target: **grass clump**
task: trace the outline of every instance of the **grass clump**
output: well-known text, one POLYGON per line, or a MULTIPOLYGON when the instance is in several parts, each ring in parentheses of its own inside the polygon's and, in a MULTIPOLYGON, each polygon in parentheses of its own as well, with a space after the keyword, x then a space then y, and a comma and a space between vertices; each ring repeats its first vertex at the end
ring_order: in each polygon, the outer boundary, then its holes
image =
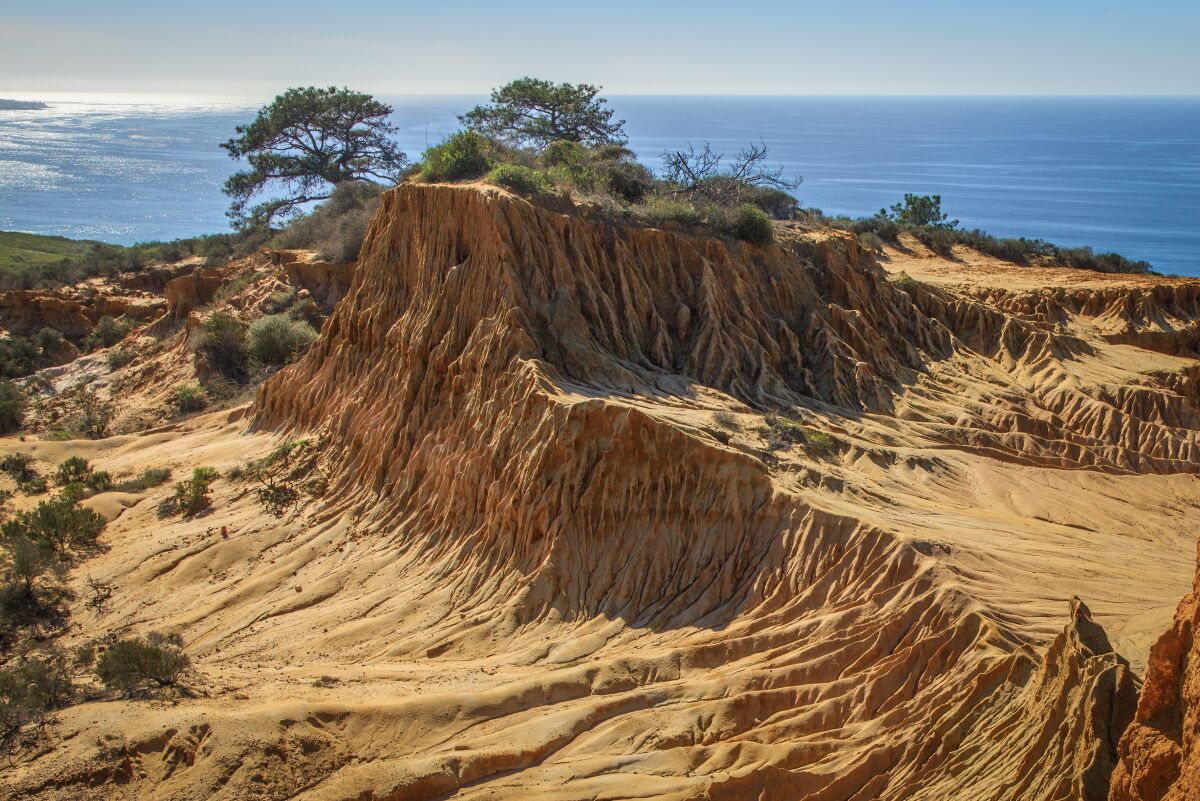
POLYGON ((172 471, 168 468, 148 468, 140 475, 117 483, 114 487, 118 492, 140 492, 161 485, 170 479, 172 471))

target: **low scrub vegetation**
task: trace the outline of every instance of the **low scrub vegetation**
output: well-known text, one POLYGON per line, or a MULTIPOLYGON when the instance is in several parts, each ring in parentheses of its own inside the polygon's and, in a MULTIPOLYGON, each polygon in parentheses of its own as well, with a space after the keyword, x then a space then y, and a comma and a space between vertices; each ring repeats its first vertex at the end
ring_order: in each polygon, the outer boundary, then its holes
POLYGON ((211 485, 219 476, 217 471, 210 467, 195 467, 189 479, 175 483, 173 495, 162 502, 159 507, 159 515, 163 517, 177 515, 188 517, 207 511, 211 506, 211 485))
POLYGON ((0 526, 0 535, 5 541, 27 539, 62 556, 93 549, 106 522, 102 515, 80 505, 80 494, 74 485, 67 485, 59 494, 39 503, 33 510, 18 512, 0 526))
POLYGON ((484 180, 530 198, 555 194, 591 204, 607 213, 641 224, 705 228, 720 235, 760 245, 770 244, 773 237, 772 219, 790 219, 797 204, 790 193, 800 182, 786 178, 781 168, 766 167, 767 148, 764 144, 752 145, 729 157, 707 146, 663 152, 663 172, 659 177, 638 162, 624 144, 623 121, 615 120, 597 86, 560 84, 524 77, 494 91, 490 102, 459 117, 465 128, 425 151, 417 172, 424 181, 484 180))
POLYGON ((287 363, 304 350, 317 338, 317 332, 307 321, 294 318, 287 312, 262 316, 248 327, 248 347, 251 358, 262 365, 275 366, 287 363))
POLYGON ((885 242, 897 244, 902 233, 909 233, 931 250, 943 256, 952 257, 954 246, 964 246, 985 254, 1017 264, 1047 263, 1108 273, 1149 273, 1152 267, 1148 262, 1131 260, 1116 253, 1096 253, 1089 247, 1062 247, 1041 239, 1013 238, 997 238, 979 229, 964 230, 942 210, 940 195, 921 196, 906 194, 903 201, 868 217, 854 219, 842 217, 827 220, 833 225, 857 233, 863 246, 873 250, 881 250, 885 242))
POLYGON ((314 250, 321 259, 336 263, 352 262, 357 258, 369 224, 378 210, 383 187, 369 181, 347 181, 335 187, 330 198, 317 206, 309 214, 296 217, 273 238, 271 245, 278 247, 314 250))
POLYGON ((141 492, 161 485, 170 479, 172 471, 168 468, 148 468, 141 474, 133 478, 125 479, 115 484, 113 488, 117 491, 124 492, 141 492))
POLYGON ((837 440, 831 435, 808 426, 788 417, 771 415, 766 418, 766 426, 760 430, 760 435, 766 440, 770 450, 784 450, 794 446, 799 446, 812 455, 824 457, 834 454, 838 446, 837 440))
POLYGON ((182 649, 182 639, 176 634, 164 634, 152 632, 143 637, 124 638, 111 643, 95 660, 95 673, 104 686, 128 696, 149 690, 158 690, 180 687, 181 678, 190 666, 190 659, 182 649))
POLYGON ((180 414, 187 414, 201 411, 208 406, 208 398, 203 388, 197 384, 183 384, 176 387, 172 392, 170 402, 172 407, 180 414))
POLYGON ((0 380, 0 434, 8 434, 18 431, 23 426, 27 404, 27 399, 19 387, 10 380, 0 380))
POLYGON ((42 723, 50 712, 68 705, 76 693, 68 660, 61 652, 52 649, 47 654, 27 657, 14 666, 0 669, 0 750, 7 750, 25 726, 42 723))

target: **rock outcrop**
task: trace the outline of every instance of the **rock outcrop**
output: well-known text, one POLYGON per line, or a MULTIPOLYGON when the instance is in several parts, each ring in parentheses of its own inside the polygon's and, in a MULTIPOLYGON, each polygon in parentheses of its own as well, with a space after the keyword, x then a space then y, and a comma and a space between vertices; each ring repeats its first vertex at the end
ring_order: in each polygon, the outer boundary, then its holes
MULTIPOLYGON (((29 756, 0 780, 0 793, 46 801, 232 798, 311 801, 453 799, 706 799, 1100 801, 1108 797, 1121 735, 1134 715, 1145 631, 1158 630, 1182 588, 1180 523, 1199 515, 1197 365, 1192 357, 1115 342, 1091 314, 1116 302, 1047 301, 897 278, 845 232, 791 223, 768 248, 603 220, 592 212, 545 208, 491 187, 405 185, 387 192, 353 271, 290 253, 257 255, 221 273, 219 296, 201 272, 176 279, 169 312, 150 328, 165 339, 153 373, 135 362, 115 388, 172 387, 192 370, 187 338, 215 308, 249 318, 282 297, 334 308, 307 354, 263 383, 243 425, 236 414, 89 450, 101 466, 128 467, 144 448, 147 464, 219 469, 211 514, 186 520, 158 518, 151 503, 133 505, 111 524, 90 569, 117 588, 107 610, 80 609, 81 631, 179 631, 204 685, 172 706, 111 700, 64 709, 52 729, 62 746, 29 756), (299 501, 277 517, 236 474, 288 439, 299 501)), ((1135 328, 1186 324, 1194 313, 1184 281, 1171 295, 1125 305, 1135 328)))
POLYGON ((1200 797, 1200 636, 1200 558, 1198 554, 1196 579, 1192 592, 1180 602, 1172 627, 1162 634, 1152 648, 1134 720, 1122 737, 1119 746, 1120 762, 1113 776, 1111 801, 1197 801, 1200 797))

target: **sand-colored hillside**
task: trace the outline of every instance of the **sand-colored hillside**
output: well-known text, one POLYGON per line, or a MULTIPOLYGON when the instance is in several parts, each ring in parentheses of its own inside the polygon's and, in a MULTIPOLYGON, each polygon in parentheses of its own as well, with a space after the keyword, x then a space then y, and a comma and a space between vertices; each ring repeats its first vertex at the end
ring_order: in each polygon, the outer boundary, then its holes
MULTIPOLYGON (((1104 799, 1150 649, 1192 581, 1200 500, 1200 363, 1189 336, 1200 320, 1200 282, 1011 267, 975 256, 956 262, 896 250, 880 263, 843 232, 788 228, 766 249, 544 209, 492 188, 404 186, 386 195, 351 284, 303 360, 266 381, 252 405, 89 445, 86 456, 112 472, 206 464, 226 471, 289 439, 308 439, 305 503, 280 519, 265 513, 245 481, 218 480, 213 513, 192 520, 158 519, 154 507, 165 491, 89 501, 112 515, 102 552, 72 574, 75 587, 94 574, 118 587, 107 612, 74 605, 67 646, 104 632, 179 631, 196 663, 192 697, 169 702, 98 697, 58 713, 40 750, 22 755, 0 779, 3 795, 39 799, 807 799, 1104 799)), ((23 449, 52 464, 75 443, 3 441, 0 452, 23 449)))

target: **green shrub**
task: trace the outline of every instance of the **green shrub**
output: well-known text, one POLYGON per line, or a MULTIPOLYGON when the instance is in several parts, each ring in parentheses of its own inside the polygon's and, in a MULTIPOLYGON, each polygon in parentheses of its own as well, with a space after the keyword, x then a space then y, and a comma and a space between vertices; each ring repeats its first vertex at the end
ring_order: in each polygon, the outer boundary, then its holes
POLYGON ((250 354, 257 361, 263 364, 278 365, 285 363, 308 347, 317 338, 317 332, 306 321, 293 319, 288 314, 264 315, 249 326, 248 342, 250 354))
POLYGON ((906 192, 902 203, 896 203, 888 209, 881 209, 878 215, 889 219, 904 227, 931 228, 957 228, 958 220, 948 220, 948 215, 941 211, 941 195, 930 195, 920 196, 906 192))
POLYGON ((298 299, 298 292, 295 287, 290 287, 274 292, 264 301, 263 306, 264 311, 268 314, 278 314, 289 310, 295 305, 298 299))
POLYGON ((210 485, 218 476, 218 471, 209 467, 195 467, 189 479, 175 484, 173 496, 165 500, 160 506, 159 511, 162 516, 177 514, 187 517, 195 515, 211 507, 210 485))
POLYGON ((73 483, 81 483, 91 475, 92 468, 88 460, 79 456, 72 456, 60 463, 56 471, 55 482, 61 486, 73 483))
POLYGON ((28 658, 16 666, 0 669, 0 745, 7 746, 13 737, 27 724, 42 721, 48 711, 67 705, 74 695, 74 688, 67 660, 59 651, 53 651, 45 657, 28 658))
POLYGON ((545 174, 535 169, 515 164, 501 164, 490 171, 487 176, 487 182, 507 189, 521 195, 532 196, 542 195, 551 191, 551 185, 545 174))
POLYGON ((27 603, 34 603, 39 592, 46 583, 60 581, 65 573, 62 561, 47 543, 34 540, 24 532, 13 530, 0 537, 0 571, 10 596, 18 595, 27 603))
POLYGON ((181 677, 190 665, 190 659, 182 650, 182 639, 177 635, 166 635, 152 632, 143 638, 126 638, 113 643, 96 660, 95 674, 106 687, 130 695, 144 689, 153 688, 161 689, 178 686, 181 677))
POLYGON ((35 372, 48 364, 47 360, 36 344, 27 338, 13 334, 8 334, 0 338, 0 377, 7 378, 14 378, 23 377, 35 372))
POLYGON ((111 475, 108 471, 98 470, 91 473, 83 482, 86 487, 94 492, 104 492, 113 488, 113 480, 111 475))
POLYGON ((870 232, 865 232, 858 235, 858 240, 860 245, 863 249, 875 252, 882 252, 884 248, 884 241, 877 235, 870 232))
POLYGON ((15 452, 0 458, 0 471, 8 475, 19 484, 30 481, 38 477, 38 472, 34 466, 33 457, 25 453, 15 452))
POLYGON ((435 182, 457 181, 478 178, 488 172, 492 166, 491 153, 495 148, 486 138, 473 131, 460 131, 453 134, 441 143, 427 149, 423 154, 420 169, 421 178, 426 181, 435 182))
POLYGON ((793 217, 798 205, 796 198, 784 190, 772 187, 753 187, 749 193, 749 201, 774 219, 787 220, 793 217))
POLYGON ((184 414, 201 411, 207 406, 208 400, 202 387, 196 384, 182 384, 175 388, 171 397, 171 404, 179 413, 184 414))
POLYGON ((27 403, 25 395, 16 384, 8 380, 0 380, 0 433, 10 433, 20 430, 23 424, 27 403))
POLYGON ((64 335, 56 329, 49 327, 43 327, 33 337, 34 344, 39 348, 45 360, 47 360, 63 349, 66 343, 64 335))
POLYGON ((204 323, 197 350, 211 366, 225 376, 236 381, 245 380, 249 375, 250 357, 247 345, 247 325, 232 315, 224 312, 216 312, 204 323))
POLYGON ((72 488, 78 485, 69 485, 60 494, 40 503, 31 511, 19 512, 0 526, 0 535, 6 539, 24 536, 59 553, 93 547, 106 524, 103 516, 80 505, 78 492, 72 488))
POLYGON ((739 239, 756 245, 763 246, 770 244, 773 239, 773 229, 770 219, 764 211, 755 205, 743 204, 736 208, 733 215, 731 233, 739 239))

